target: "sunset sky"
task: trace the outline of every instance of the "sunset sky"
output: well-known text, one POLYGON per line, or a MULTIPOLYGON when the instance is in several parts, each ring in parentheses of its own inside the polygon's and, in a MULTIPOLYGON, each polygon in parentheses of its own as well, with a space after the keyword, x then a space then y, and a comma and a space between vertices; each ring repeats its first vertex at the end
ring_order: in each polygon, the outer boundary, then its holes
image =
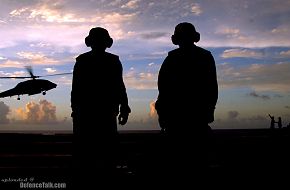
MULTIPOLYGON (((129 98, 129 103, 132 109, 132 113, 126 126, 120 126, 119 129, 159 129, 156 115, 153 105, 158 93, 157 88, 157 78, 159 69, 168 51, 178 47, 172 44, 170 38, 176 25, 181 22, 192 22, 201 35, 201 39, 198 45, 211 51, 216 61, 219 89, 219 99, 216 107, 215 122, 211 124, 212 128, 218 129, 225 128, 268 128, 270 124, 269 114, 282 118, 283 126, 287 125, 290 121, 290 0, 253 0, 249 1, 237 0, 204 0, 200 1, 184 0, 68 0, 0 0, 0 76, 28 76, 24 66, 32 65, 35 75, 45 75, 72 71, 76 56, 90 50, 84 43, 84 39, 92 27, 100 26, 107 28, 114 41, 113 46, 106 51, 119 55, 123 66, 123 75, 129 98)), ((57 88, 47 92, 47 95, 22 96, 19 102, 16 97, 0 98, 0 130, 72 130, 70 102, 71 81, 72 75, 45 77, 58 85, 57 88)), ((10 89, 23 80, 9 79, 0 79, 0 92, 10 89)), ((88 93, 97 93, 88 89, 88 93)))

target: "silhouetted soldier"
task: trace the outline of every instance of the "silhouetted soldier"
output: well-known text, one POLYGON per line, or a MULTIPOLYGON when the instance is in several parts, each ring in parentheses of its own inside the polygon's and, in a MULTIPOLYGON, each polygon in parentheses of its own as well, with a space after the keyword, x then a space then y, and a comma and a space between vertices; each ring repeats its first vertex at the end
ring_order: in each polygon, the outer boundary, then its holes
POLYGON ((128 100, 125 86, 123 81, 122 70, 122 65, 117 55, 106 52, 106 48, 110 48, 113 44, 113 40, 106 29, 99 27, 91 29, 85 40, 86 45, 93 50, 82 54, 76 58, 76 62, 74 66, 71 96, 71 103, 73 123, 74 141, 74 153, 75 167, 79 167, 84 170, 94 168, 94 170, 87 175, 81 172, 79 174, 85 177, 96 174, 105 175, 114 170, 115 168, 114 164, 115 154, 118 139, 117 122, 117 117, 121 126, 127 123, 128 116, 131 111, 128 105, 128 100))
POLYGON ((278 127, 280 130, 282 127, 282 121, 281 117, 278 117, 278 123, 277 121, 278 127))
POLYGON ((271 120, 270 124, 270 128, 273 129, 275 128, 275 122, 276 124, 274 116, 272 116, 269 114, 268 114, 271 120))
MULTIPOLYGON (((159 94, 155 105, 159 118, 159 123, 161 128, 165 129, 171 141, 171 148, 177 147, 176 157, 181 157, 177 161, 181 163, 192 164, 189 162, 204 162, 206 158, 204 156, 207 143, 206 141, 210 130, 209 123, 214 122, 214 112, 218 97, 218 87, 215 62, 212 53, 194 44, 200 40, 200 34, 196 31, 194 26, 190 23, 185 22, 177 25, 171 39, 173 44, 180 47, 169 52, 160 69, 158 79, 158 86, 159 94)), ((191 163, 201 165, 205 163, 191 163)))

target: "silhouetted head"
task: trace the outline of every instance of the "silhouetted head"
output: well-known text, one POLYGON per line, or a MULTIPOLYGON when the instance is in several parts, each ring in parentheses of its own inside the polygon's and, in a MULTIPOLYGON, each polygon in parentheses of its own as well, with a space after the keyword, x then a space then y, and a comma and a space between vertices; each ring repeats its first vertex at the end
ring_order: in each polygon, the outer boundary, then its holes
POLYGON ((106 29, 99 27, 95 27, 90 30, 89 34, 85 39, 85 44, 93 49, 104 49, 109 48, 111 47, 113 43, 113 39, 110 37, 109 33, 106 29))
POLYGON ((195 29, 194 25, 191 25, 193 24, 186 22, 182 22, 184 23, 179 23, 175 28, 174 33, 171 38, 174 45, 184 46, 185 45, 190 45, 194 43, 194 42, 198 42, 200 39, 200 33, 198 33, 195 29))

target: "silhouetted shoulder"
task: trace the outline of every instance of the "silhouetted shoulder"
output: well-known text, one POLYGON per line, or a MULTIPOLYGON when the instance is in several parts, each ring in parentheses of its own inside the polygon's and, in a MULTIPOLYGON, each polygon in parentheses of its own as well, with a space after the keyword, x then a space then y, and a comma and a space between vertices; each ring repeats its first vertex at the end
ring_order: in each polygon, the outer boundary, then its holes
MULTIPOLYGON (((94 55, 92 51, 88 52, 86 52, 82 54, 81 54, 75 59, 78 61, 85 59, 90 59, 92 55, 93 56, 94 55)), ((119 56, 108 52, 104 52, 105 57, 113 59, 119 59, 119 56)))
POLYGON ((91 56, 91 52, 86 52, 82 54, 80 54, 77 58, 76 56, 76 61, 81 61, 82 59, 86 59, 90 57, 91 56))
POLYGON ((119 59, 119 56, 108 52, 105 52, 105 55, 112 58, 119 59))
MULTIPOLYGON (((196 52, 200 55, 211 55, 211 52, 210 51, 205 49, 198 46, 193 46, 192 51, 195 51, 196 52)), ((184 50, 180 48, 178 48, 173 50, 172 50, 168 52, 169 57, 170 56, 173 56, 183 54, 184 50)))
POLYGON ((211 54, 211 52, 210 51, 205 49, 198 46, 196 46, 196 49, 199 53, 204 54, 211 54))

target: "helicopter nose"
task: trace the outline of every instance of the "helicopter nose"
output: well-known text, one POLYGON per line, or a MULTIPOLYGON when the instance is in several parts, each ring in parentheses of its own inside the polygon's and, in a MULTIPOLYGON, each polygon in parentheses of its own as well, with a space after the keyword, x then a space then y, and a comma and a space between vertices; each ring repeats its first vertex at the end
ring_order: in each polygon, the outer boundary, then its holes
POLYGON ((57 84, 53 83, 54 82, 49 82, 47 85, 48 89, 52 89, 57 87, 57 84))
POLYGON ((57 87, 57 84, 54 83, 50 84, 53 86, 50 87, 55 88, 57 87))

